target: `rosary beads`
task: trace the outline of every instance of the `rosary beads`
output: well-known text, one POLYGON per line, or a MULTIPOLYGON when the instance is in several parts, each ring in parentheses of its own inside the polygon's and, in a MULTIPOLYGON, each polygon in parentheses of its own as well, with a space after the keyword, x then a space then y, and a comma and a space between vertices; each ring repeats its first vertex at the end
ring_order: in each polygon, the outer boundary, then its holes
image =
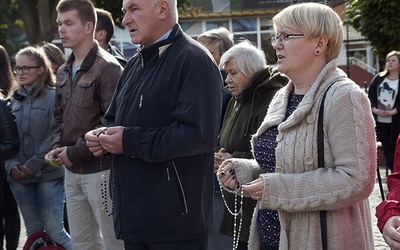
POLYGON ((238 246, 239 242, 243 216, 243 199, 244 195, 243 192, 243 188, 238 188, 233 191, 235 196, 234 197, 234 206, 233 211, 230 209, 225 198, 223 191, 224 191, 221 183, 219 181, 220 191, 221 189, 221 194, 224 204, 228 211, 233 217, 234 215, 234 222, 233 243, 233 250, 236 250, 238 246), (239 192, 240 194, 240 207, 238 211, 237 203, 239 192), (238 217, 240 213, 240 218, 238 228, 237 230, 237 215, 238 217))

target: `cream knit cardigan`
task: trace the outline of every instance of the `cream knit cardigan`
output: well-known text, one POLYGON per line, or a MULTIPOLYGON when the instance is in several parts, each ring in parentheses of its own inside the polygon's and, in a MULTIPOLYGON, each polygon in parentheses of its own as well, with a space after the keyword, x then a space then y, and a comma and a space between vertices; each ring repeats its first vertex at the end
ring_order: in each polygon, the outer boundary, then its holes
MULTIPOLYGON (((253 147, 258 137, 272 126, 279 125, 278 130, 276 154, 276 173, 263 174, 255 160, 235 159, 229 160, 234 164, 238 183, 246 183, 261 176, 265 182, 262 200, 258 204, 258 208, 266 208, 279 211, 279 217, 281 225, 280 249, 306 249, 313 250, 322 249, 319 210, 327 210, 327 219, 328 249, 347 250, 366 250, 374 248, 370 208, 368 198, 374 188, 377 157, 374 123, 369 101, 365 93, 338 68, 334 60, 326 65, 293 114, 284 121, 289 95, 294 90, 291 82, 277 93, 271 103, 265 119, 251 141, 253 147), (318 168, 317 141, 317 128, 318 112, 323 94, 332 82, 337 82, 328 90, 324 105, 324 137, 325 169, 318 168)), ((258 209, 255 209, 250 233, 249 250, 259 250, 259 235, 256 221, 258 209)))

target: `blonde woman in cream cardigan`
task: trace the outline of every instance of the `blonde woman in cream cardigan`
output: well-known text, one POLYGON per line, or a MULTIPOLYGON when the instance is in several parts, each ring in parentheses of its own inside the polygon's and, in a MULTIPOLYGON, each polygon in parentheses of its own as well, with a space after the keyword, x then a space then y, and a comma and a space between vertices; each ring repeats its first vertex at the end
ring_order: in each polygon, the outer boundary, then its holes
POLYGON ((263 242, 268 236, 268 232, 263 226, 262 215, 264 210, 278 210, 281 225, 279 249, 322 249, 320 221, 320 210, 326 210, 327 224, 327 246, 328 250, 341 249, 374 249, 369 198, 375 182, 376 152, 376 144, 374 124, 369 101, 365 93, 341 70, 337 68, 336 59, 341 49, 343 39, 340 17, 329 7, 316 3, 301 3, 287 7, 273 18, 276 35, 270 40, 278 57, 277 63, 279 70, 291 79, 288 85, 280 90, 273 99, 263 122, 251 141, 254 160, 240 159, 226 160, 221 164, 217 173, 219 180, 227 190, 243 190, 244 194, 259 202, 254 214, 250 231, 249 249, 268 249, 263 246, 263 242), (328 92, 324 104, 323 126, 324 140, 324 168, 318 168, 317 134, 318 113, 324 92, 328 92))

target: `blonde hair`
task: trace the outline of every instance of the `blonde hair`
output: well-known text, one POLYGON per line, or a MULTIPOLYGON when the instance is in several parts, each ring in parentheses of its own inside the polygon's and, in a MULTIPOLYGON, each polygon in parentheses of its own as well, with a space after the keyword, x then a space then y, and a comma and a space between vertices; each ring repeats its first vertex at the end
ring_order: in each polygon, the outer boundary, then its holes
MULTIPOLYGON (((55 63, 57 65, 57 69, 63 64, 65 63, 67 59, 65 55, 60 48, 55 45, 55 44, 48 42, 44 42, 38 45, 43 48, 43 50, 50 61, 51 63, 55 63)), ((56 70, 54 73, 56 74, 56 70)))
MULTIPOLYGON (((392 50, 394 51, 389 52, 386 56, 386 62, 390 57, 395 56, 398 58, 399 62, 400 62, 400 51, 392 50)), ((387 76, 385 75, 389 74, 389 69, 388 71, 387 67, 385 63, 385 68, 380 74, 380 76, 387 76)))
POLYGON ((324 35, 328 38, 327 51, 326 57, 327 61, 330 61, 337 58, 342 48, 343 40, 342 22, 338 14, 331 8, 323 4, 317 3, 300 3, 289 6, 284 9, 273 18, 273 25, 275 32, 283 27, 298 31, 304 34, 306 39, 324 35))

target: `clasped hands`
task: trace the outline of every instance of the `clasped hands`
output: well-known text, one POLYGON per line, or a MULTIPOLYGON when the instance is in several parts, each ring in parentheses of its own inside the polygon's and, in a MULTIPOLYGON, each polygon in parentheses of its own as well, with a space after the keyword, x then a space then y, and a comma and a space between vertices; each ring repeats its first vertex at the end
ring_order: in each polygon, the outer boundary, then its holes
POLYGON ((24 165, 19 164, 14 166, 11 171, 11 177, 12 175, 15 179, 24 178, 28 178, 32 176, 34 174, 24 165))
POLYGON ((398 113, 397 108, 395 108, 391 110, 386 110, 375 108, 373 108, 373 113, 379 116, 384 117, 390 117, 397 114, 398 113))
POLYGON ((123 154, 123 147, 122 140, 124 127, 120 126, 114 127, 103 127, 92 130, 86 133, 85 136, 86 143, 89 149, 93 154, 93 155, 97 157, 107 153, 118 154, 123 154))
POLYGON ((244 184, 240 184, 237 179, 234 167, 232 162, 228 161, 224 161, 219 167, 217 171, 216 175, 222 185, 226 188, 231 190, 235 190, 241 187, 245 193, 247 193, 253 199, 259 201, 262 199, 264 186, 264 180, 260 177, 248 183, 244 184))

